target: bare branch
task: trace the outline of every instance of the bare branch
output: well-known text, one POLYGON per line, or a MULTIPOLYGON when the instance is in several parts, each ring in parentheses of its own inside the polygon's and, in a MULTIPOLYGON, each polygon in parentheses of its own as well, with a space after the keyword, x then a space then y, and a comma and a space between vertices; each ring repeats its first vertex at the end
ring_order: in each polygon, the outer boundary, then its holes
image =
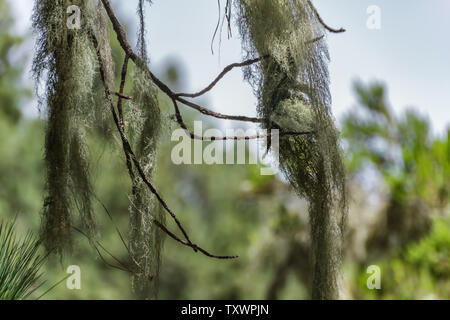
MULTIPOLYGON (((142 68, 148 75, 159 89, 165 93, 172 101, 174 106, 176 119, 181 128, 185 130, 192 139, 199 139, 204 141, 227 140, 246 140, 270 137, 270 135, 258 135, 250 137, 199 137, 189 131, 183 120, 181 113, 178 106, 178 102, 196 110, 205 115, 221 119, 258 123, 262 123, 263 119, 252 117, 227 115, 215 112, 198 104, 185 99, 186 98, 195 98, 203 95, 213 89, 224 76, 233 69, 237 67, 243 67, 251 65, 269 57, 268 55, 227 66, 205 89, 193 94, 183 93, 176 94, 163 82, 154 75, 148 67, 143 59, 134 52, 129 43, 125 32, 117 18, 110 4, 109 0, 101 0, 109 17, 118 40, 122 48, 125 52, 125 59, 122 70, 122 77, 120 89, 118 93, 110 91, 105 81, 103 71, 101 57, 99 57, 101 75, 105 89, 105 95, 110 104, 110 108, 117 128, 121 138, 124 152, 126 156, 129 174, 134 184, 135 178, 133 170, 133 164, 142 180, 156 197, 163 207, 171 216, 184 236, 185 240, 181 239, 170 231, 161 223, 153 218, 154 223, 163 231, 172 238, 183 245, 190 247, 196 252, 200 252, 209 257, 220 259, 233 259, 237 256, 217 256, 212 254, 192 243, 183 227, 173 211, 168 206, 162 198, 147 177, 133 151, 125 133, 122 106, 122 99, 132 99, 123 94, 127 71, 128 60, 130 59, 134 62, 136 66, 142 68), (119 113, 118 116, 111 99, 111 94, 118 96, 118 100, 117 109, 119 113)), ((335 33, 345 32, 345 29, 334 29, 325 24, 313 4, 308 0, 309 5, 315 14, 319 22, 329 31, 335 33)), ((294 136, 314 134, 313 130, 303 132, 281 132, 280 135, 290 136, 294 136)), ((320 36, 305 43, 313 43, 321 40, 325 36, 320 36)), ((228 5, 229 1, 227 1, 227 10, 229 10, 228 5)))
MULTIPOLYGON (((128 68, 129 57, 126 53, 125 56, 122 68, 121 77, 120 87, 119 92, 120 94, 118 99, 117 108, 118 109, 120 125, 123 131, 125 129, 123 112, 122 103, 122 98, 120 95, 122 95, 124 90, 128 68)), ((126 163, 127 167, 130 178, 132 182, 132 187, 134 191, 135 188, 135 176, 133 171, 132 164, 129 154, 125 151, 126 163)))
POLYGON ((233 120, 240 121, 258 123, 262 122, 262 119, 250 117, 227 115, 215 112, 211 110, 177 96, 170 88, 153 74, 142 59, 134 53, 128 41, 124 30, 117 18, 110 4, 109 0, 101 0, 110 19, 119 42, 126 55, 138 66, 142 67, 148 74, 158 88, 171 98, 174 98, 181 103, 198 111, 203 114, 221 119, 233 120))
POLYGON ((233 69, 239 67, 243 67, 251 65, 259 62, 270 57, 269 55, 265 55, 265 56, 253 59, 247 60, 243 62, 239 63, 235 63, 231 64, 224 68, 224 69, 216 78, 213 82, 204 89, 196 93, 191 94, 185 93, 180 93, 176 94, 176 97, 186 97, 193 98, 198 97, 206 93, 212 89, 225 75, 233 69))
MULTIPOLYGON (((251 136, 224 136, 220 137, 216 136, 206 137, 196 135, 190 131, 187 127, 184 122, 176 100, 173 97, 172 101, 174 106, 175 112, 175 118, 180 127, 185 130, 187 134, 192 140, 211 141, 215 141, 236 140, 234 141, 243 140, 252 140, 266 138, 270 138, 272 133, 263 134, 259 134, 251 136)), ((296 136, 303 135, 314 134, 314 131, 304 131, 302 132, 280 132, 279 136, 296 136)))
POLYGON ((307 0, 308 3, 310 7, 313 11, 320 24, 327 30, 332 33, 342 33, 346 31, 344 28, 336 29, 331 27, 326 24, 319 14, 317 10, 310 0, 307 0))
POLYGON ((113 92, 111 93, 117 96, 122 99, 131 100, 132 100, 132 97, 130 96, 124 95, 123 93, 117 92, 113 92))
MULTIPOLYGON (((191 247, 196 252, 200 252, 209 257, 219 259, 232 259, 238 256, 220 256, 214 255, 192 243, 187 233, 175 214, 169 207, 149 180, 146 175, 133 151, 131 146, 127 138, 123 127, 114 107, 111 97, 111 92, 107 85, 105 80, 103 63, 99 52, 97 52, 100 68, 100 72, 105 91, 105 96, 109 104, 113 118, 121 138, 124 151, 130 158, 138 172, 141 178, 163 207, 170 215, 175 222, 182 233, 186 240, 183 240, 177 237, 166 228, 159 222, 155 220, 154 221, 157 226, 171 237, 184 245, 191 247)), ((95 47, 98 47, 96 38, 92 35, 95 47)), ((106 1, 108 0, 101 0, 106 1)))
POLYGON ((212 111, 197 104, 180 97, 172 96, 169 97, 174 98, 181 103, 194 109, 205 115, 211 116, 219 119, 232 120, 245 122, 258 123, 262 123, 263 119, 259 118, 243 116, 239 116, 227 115, 212 111))

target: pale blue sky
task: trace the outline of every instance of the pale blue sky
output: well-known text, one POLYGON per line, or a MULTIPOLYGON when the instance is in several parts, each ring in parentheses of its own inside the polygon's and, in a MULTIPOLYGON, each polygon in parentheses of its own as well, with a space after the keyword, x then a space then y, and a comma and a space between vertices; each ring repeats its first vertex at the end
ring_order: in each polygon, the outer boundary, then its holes
MULTIPOLYGON (((406 107, 413 106, 429 116, 437 133, 442 133, 445 127, 450 124, 450 39, 448 33, 450 29, 450 0, 314 0, 316 5, 325 21, 334 26, 347 28, 347 33, 327 36, 332 60, 330 64, 331 82, 333 101, 333 111, 338 120, 355 101, 351 88, 352 80, 358 78, 365 80, 380 79, 388 85, 390 101, 398 113, 406 107), (382 30, 369 30, 366 26, 368 15, 366 11, 369 5, 378 5, 382 11, 382 30)), ((152 66, 157 67, 169 59, 175 58, 183 62, 189 87, 193 90, 201 88, 211 81, 227 64, 241 60, 240 42, 236 29, 232 39, 228 40, 224 34, 221 49, 220 60, 217 50, 215 56, 211 55, 210 46, 211 37, 217 21, 217 0, 155 0, 147 18, 149 26, 149 41, 152 66)), ((235 70, 207 97, 208 104, 217 111, 225 113, 255 115, 255 101, 250 87, 242 82, 242 72, 235 70)), ((19 27, 23 30, 29 28, 33 0, 15 0, 11 2, 20 21, 19 27)), ((135 10, 136 0, 121 1, 124 11, 121 15, 128 22, 132 21, 135 10)), ((110 0, 114 6, 119 5, 120 0, 110 0)))

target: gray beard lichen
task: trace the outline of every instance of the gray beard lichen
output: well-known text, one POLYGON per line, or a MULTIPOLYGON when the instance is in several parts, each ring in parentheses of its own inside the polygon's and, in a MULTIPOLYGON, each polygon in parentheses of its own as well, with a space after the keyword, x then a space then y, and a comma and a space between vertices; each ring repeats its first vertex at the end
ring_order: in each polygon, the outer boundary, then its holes
MULTIPOLYGON (((259 101, 258 112, 263 119, 265 129, 278 129, 286 131, 313 131, 313 134, 280 137, 280 163, 283 171, 297 192, 309 201, 313 266, 313 299, 339 298, 339 271, 341 263, 341 247, 346 208, 345 178, 338 141, 338 134, 331 115, 328 70, 328 54, 325 42, 322 38, 324 31, 307 0, 234 0, 237 13, 237 21, 248 58, 270 55, 271 59, 266 59, 245 69, 245 77, 253 85, 259 101)), ((95 239, 95 225, 92 211, 86 139, 87 128, 95 126, 96 111, 93 94, 94 79, 98 78, 97 49, 102 63, 104 82, 108 88, 114 88, 114 68, 108 36, 108 25, 104 11, 96 0, 36 0, 33 17, 33 27, 37 34, 37 48, 33 63, 34 76, 38 82, 45 77, 45 97, 47 120, 45 155, 47 171, 47 196, 43 211, 42 236, 47 249, 62 253, 71 246, 73 211, 79 209, 81 225, 91 240, 95 239), (80 29, 69 29, 66 25, 68 15, 66 11, 70 5, 78 5, 82 14, 80 29), (97 39, 98 48, 94 47, 93 36, 97 39)), ((155 297, 163 235, 153 222, 154 218, 163 221, 163 214, 154 196, 139 176, 134 175, 130 209, 130 250, 136 266, 136 272, 132 277, 133 289, 140 298, 155 297)), ((146 175, 151 179, 156 166, 156 152, 161 123, 161 118, 155 85, 140 65, 135 65, 133 77, 133 101, 126 101, 125 122, 139 161, 146 175)), ((147 63, 144 18, 144 0, 140 0, 138 10, 140 18, 139 48, 142 64, 147 63)), ((97 108, 107 111, 106 104, 97 108)))
MULTIPOLYGON (((72 240, 73 212, 76 208, 80 213, 80 221, 85 232, 91 240, 95 239, 95 227, 91 202, 91 188, 87 157, 87 147, 85 137, 87 128, 95 128, 99 115, 110 111, 107 99, 103 99, 98 107, 93 107, 99 100, 93 95, 94 81, 101 76, 108 90, 113 90, 115 83, 115 67, 113 62, 109 40, 109 26, 105 11, 100 1, 94 0, 36 0, 33 17, 33 27, 38 36, 36 52, 33 63, 33 72, 38 83, 45 77, 45 97, 41 99, 41 103, 46 104, 47 124, 45 148, 45 158, 47 170, 47 197, 44 205, 42 227, 42 237, 47 249, 62 254, 71 247, 72 240), (70 29, 65 25, 68 18, 66 10, 71 5, 79 6, 81 13, 81 29, 70 29), (98 58, 101 62, 102 73, 100 76, 98 58)), ((133 289, 140 298, 155 297, 160 264, 160 254, 163 236, 153 223, 153 217, 163 222, 164 217, 155 198, 140 177, 136 175, 133 182, 130 210, 130 249, 136 268, 132 281, 133 289)), ((158 105, 156 87, 141 66, 135 66, 133 77, 133 100, 126 103, 127 109, 124 114, 138 159, 147 177, 151 180, 156 164, 156 151, 160 128, 160 111, 158 105)), ((147 62, 143 35, 139 44, 143 63, 147 62)), ((144 25, 142 20, 140 34, 144 34, 144 25)), ((143 20, 143 6, 141 1, 142 16, 143 20)))
MULTIPOLYGON (((161 253, 163 241, 163 235, 159 228, 153 223, 153 218, 164 223, 165 216, 154 194, 150 192, 147 186, 138 175, 133 182, 130 210, 130 250, 134 260, 141 266, 141 270, 136 270, 136 274, 132 276, 132 289, 138 297, 144 299, 157 298, 157 293, 161 260, 161 253), (149 276, 153 277, 150 282, 149 276)), ((161 128, 161 114, 158 104, 157 89, 153 82, 142 66, 137 64, 132 77, 133 87, 133 101, 128 103, 128 114, 130 118, 130 132, 133 139, 137 157, 146 176, 151 180, 155 171, 158 140, 161 128)), ((148 64, 148 59, 146 51, 145 30, 145 12, 144 8, 145 2, 152 3, 148 0, 138 0, 138 14, 140 22, 138 36, 138 49, 142 64, 148 64)))
POLYGON ((62 254, 64 250, 71 248, 71 239, 73 219, 72 210, 79 209, 82 226, 91 239, 95 236, 95 225, 92 212, 85 132, 92 112, 91 93, 96 67, 96 56, 88 30, 93 30, 96 13, 95 2, 86 0, 36 0, 33 17, 33 27, 38 36, 36 52, 33 63, 33 73, 38 82, 46 76, 45 92, 46 96, 40 101, 46 103, 47 125, 45 147, 45 158, 47 170, 47 196, 44 206, 42 228, 42 237, 47 249, 62 254), (72 5, 77 5, 83 14, 81 28, 71 30, 66 27, 67 16, 66 9, 72 5))
POLYGON ((262 60, 259 65, 249 66, 244 72, 245 77, 252 85, 259 100, 258 113, 264 120, 263 126, 267 129, 279 129, 283 131, 313 131, 315 134, 280 137, 279 148, 280 165, 285 175, 299 195, 306 198, 309 203, 313 271, 312 284, 314 299, 335 299, 339 297, 339 288, 343 229, 346 213, 345 176, 338 139, 339 134, 334 124, 330 109, 331 100, 329 91, 328 60, 328 51, 323 36, 325 31, 306 0, 235 0, 238 24, 247 58, 269 55, 271 58, 262 60))
MULTIPOLYGON (((163 239, 163 235, 159 228, 153 223, 153 218, 163 223, 165 215, 155 197, 141 178, 137 176, 133 184, 130 209, 130 249, 133 257, 144 270, 137 270, 136 274, 132 276, 132 287, 138 297, 147 299, 156 297, 163 239), (137 275, 143 271, 145 275, 137 275), (148 276, 153 278, 149 281, 148 276)), ((146 73, 141 68, 136 67, 133 77, 133 102, 128 103, 128 108, 134 115, 132 128, 135 145, 136 155, 147 177, 151 180, 155 171, 158 139, 161 127, 161 116, 158 104, 156 87, 146 73)))

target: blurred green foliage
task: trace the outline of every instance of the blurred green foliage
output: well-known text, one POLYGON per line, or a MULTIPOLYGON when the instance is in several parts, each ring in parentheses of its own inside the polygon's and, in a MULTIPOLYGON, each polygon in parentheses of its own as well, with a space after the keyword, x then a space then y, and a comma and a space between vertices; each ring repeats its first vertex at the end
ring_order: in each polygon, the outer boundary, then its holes
POLYGON ((8 117, 12 122, 17 123, 21 117, 20 104, 25 98, 30 96, 30 90, 24 87, 20 83, 23 72, 23 66, 26 59, 23 55, 21 56, 13 55, 12 50, 20 45, 24 41, 23 37, 16 36, 11 34, 13 20, 10 14, 9 3, 5 0, 0 0, 0 101, 2 102, 0 106, 0 117, 8 117))
POLYGON ((370 290, 366 288, 366 282, 369 275, 365 273, 365 270, 361 270, 358 287, 363 289, 358 291, 357 297, 363 299, 448 299, 450 295, 450 224, 449 219, 435 218, 431 233, 419 241, 411 243, 403 250, 396 250, 392 258, 386 261, 382 261, 374 264, 378 264, 381 269, 381 290, 370 290))
POLYGON ((402 204, 412 197, 420 198, 431 208, 443 209, 448 205, 450 186, 450 128, 443 138, 433 137, 430 124, 426 117, 413 110, 407 110, 398 120, 388 105, 384 86, 378 82, 367 86, 359 82, 355 82, 355 92, 359 103, 358 107, 350 111, 345 118, 342 134, 346 144, 346 154, 348 161, 348 169, 350 173, 360 173, 364 166, 371 165, 381 174, 394 199, 402 204))
POLYGON ((430 123, 426 118, 413 110, 408 110, 398 119, 389 106, 384 86, 379 83, 366 85, 356 81, 355 91, 359 104, 345 116, 343 131, 349 172, 351 176, 368 175, 367 168, 373 168, 380 178, 379 184, 385 185, 386 205, 384 212, 385 218, 374 225, 371 237, 368 242, 369 258, 359 265, 359 285, 352 288, 355 296, 361 298, 406 299, 450 298, 450 275, 449 271, 450 251, 450 221, 449 200, 450 180, 450 128, 443 137, 433 136, 430 123), (379 265, 382 269, 382 290, 368 290, 365 285, 368 277, 365 267, 370 264, 379 265))

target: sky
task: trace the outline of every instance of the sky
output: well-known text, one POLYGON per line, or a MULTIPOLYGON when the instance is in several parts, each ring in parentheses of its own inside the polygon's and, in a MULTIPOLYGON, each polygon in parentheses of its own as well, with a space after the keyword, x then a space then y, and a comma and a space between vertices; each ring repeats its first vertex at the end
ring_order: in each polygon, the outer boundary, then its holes
MULTIPOLYGON (((392 108, 399 114, 406 108, 413 107, 430 118, 435 134, 442 134, 450 124, 450 39, 448 35, 450 28, 450 0, 316 0, 313 1, 324 20, 331 26, 344 27, 347 31, 342 34, 328 34, 327 39, 331 57, 330 76, 334 115, 339 120, 356 103, 351 84, 356 78, 366 82, 381 81, 387 85, 392 108), (373 4, 381 9, 381 30, 372 30, 367 27, 367 21, 371 15, 366 11, 373 4)), ((204 87, 228 64, 242 61, 241 45, 237 30, 233 29, 233 36, 230 40, 223 33, 221 45, 216 41, 213 55, 210 47, 213 32, 217 23, 218 13, 217 0, 154 0, 147 16, 149 51, 151 60, 151 68, 157 71, 169 61, 176 60, 181 64, 188 90, 195 91, 204 87)), ((208 95, 205 101, 208 107, 222 113, 255 116, 256 100, 249 85, 243 82, 241 70, 234 70, 208 95)), ((18 20, 17 31, 29 31, 33 0, 10 0, 14 14, 18 20)), ((120 16, 124 22, 134 23, 137 0, 110 0, 114 7, 121 7, 120 16)), ((34 101, 30 109, 37 108, 34 101)))

